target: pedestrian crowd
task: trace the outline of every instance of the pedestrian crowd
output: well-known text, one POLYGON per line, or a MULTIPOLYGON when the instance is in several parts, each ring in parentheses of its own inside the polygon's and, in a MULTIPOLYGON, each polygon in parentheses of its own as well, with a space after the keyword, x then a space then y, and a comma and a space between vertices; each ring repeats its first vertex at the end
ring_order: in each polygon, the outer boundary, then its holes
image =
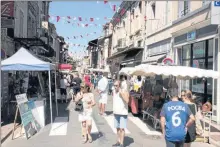
MULTIPOLYGON (((175 81, 175 78, 171 78, 171 81, 166 81, 170 84, 169 89, 161 84, 158 79, 153 87, 148 76, 143 80, 141 76, 135 77, 137 78, 132 77, 128 80, 126 76, 120 76, 119 81, 116 77, 112 78, 105 73, 100 73, 98 74, 86 74, 80 78, 78 74, 63 76, 60 81, 60 89, 62 100, 67 100, 68 92, 70 95, 72 100, 76 105, 75 109, 79 114, 79 120, 81 124, 82 130, 83 143, 87 142, 92 143, 91 128, 92 130, 92 115, 93 109, 96 104, 93 92, 95 89, 99 96, 99 103, 98 107, 100 116, 106 116, 106 107, 108 100, 108 95, 112 95, 113 101, 113 105, 114 123, 117 130, 117 142, 112 146, 117 147, 123 147, 124 145, 125 130, 127 127, 128 107, 130 96, 130 91, 134 90, 140 92, 142 95, 142 109, 145 110, 151 105, 152 107, 161 110, 156 114, 160 119, 162 132, 165 139, 167 147, 190 147, 192 142, 196 140, 197 131, 196 128, 196 114, 198 110, 197 106, 194 102, 192 92, 189 90, 182 91, 180 97, 178 91, 178 86, 175 81), (163 91, 166 91, 165 95, 166 99, 161 98, 163 91), (151 100, 153 95, 153 102, 151 100)), ((206 107, 212 107, 208 103, 206 107)))

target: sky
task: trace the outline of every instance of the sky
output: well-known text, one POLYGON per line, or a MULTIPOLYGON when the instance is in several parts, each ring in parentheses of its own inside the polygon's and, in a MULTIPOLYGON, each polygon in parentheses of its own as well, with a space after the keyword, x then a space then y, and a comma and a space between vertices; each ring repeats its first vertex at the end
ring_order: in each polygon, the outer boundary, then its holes
POLYGON ((63 36, 65 39, 65 41, 70 43, 70 47, 69 50, 73 53, 78 52, 76 53, 84 52, 85 48, 81 46, 87 45, 89 41, 95 39, 99 37, 103 34, 102 29, 102 25, 110 21, 110 19, 114 14, 115 13, 112 8, 112 5, 116 5, 116 8, 119 8, 120 2, 121 1, 113 1, 109 2, 106 4, 104 4, 104 0, 100 1, 62 1, 64 2, 58 1, 52 1, 50 4, 49 14, 50 16, 50 22, 54 23, 56 27, 56 30, 59 36, 63 36), (57 16, 61 16, 58 22, 57 21, 57 16), (83 26, 86 24, 92 24, 87 27, 83 26), (94 18, 93 22, 90 21, 90 18, 94 18), (80 21, 79 21, 79 17, 80 17, 84 20, 80 21), (74 36, 79 36, 75 39, 74 40, 74 36), (73 44, 77 44, 77 47, 75 45, 75 48, 73 44), (78 22, 81 25, 79 26, 78 27, 78 22), (79 48, 78 44, 81 44, 79 48), (74 16, 75 18, 77 20, 74 20, 74 16), (70 23, 67 22, 70 21, 70 23), (97 24, 97 26, 94 25, 97 24), (89 34, 89 36, 86 35, 89 34), (83 38, 81 36, 82 34, 83 38))

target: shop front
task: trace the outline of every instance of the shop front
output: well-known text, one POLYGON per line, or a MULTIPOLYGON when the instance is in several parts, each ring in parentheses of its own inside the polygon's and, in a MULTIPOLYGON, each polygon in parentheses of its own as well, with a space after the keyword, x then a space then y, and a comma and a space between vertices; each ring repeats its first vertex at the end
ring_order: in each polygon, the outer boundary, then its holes
MULTIPOLYGON (((175 61, 177 65, 192 67, 196 68, 207 69, 217 71, 220 69, 218 68, 220 60, 218 59, 219 49, 218 26, 216 25, 210 25, 205 27, 188 32, 173 38, 174 40, 175 61)), ((220 107, 219 103, 220 99, 220 95, 218 93, 218 84, 219 80, 215 80, 211 78, 197 78, 197 79, 181 81, 180 86, 181 90, 185 90, 189 89, 198 97, 200 97, 202 103, 209 101, 212 105, 213 120, 220 123, 220 111, 217 110, 218 107, 220 107)))
POLYGON ((134 67, 140 64, 141 64, 142 60, 143 52, 143 48, 139 47, 132 47, 130 48, 126 48, 122 51, 118 52, 114 54, 110 57, 108 59, 108 63, 110 66, 110 71, 112 74, 112 75, 116 74, 124 67, 134 67))

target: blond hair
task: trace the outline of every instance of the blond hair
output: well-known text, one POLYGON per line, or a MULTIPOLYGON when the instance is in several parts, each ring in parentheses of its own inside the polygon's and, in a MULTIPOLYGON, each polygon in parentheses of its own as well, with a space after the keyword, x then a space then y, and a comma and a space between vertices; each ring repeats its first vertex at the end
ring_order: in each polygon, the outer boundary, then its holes
POLYGON ((190 90, 186 90, 185 95, 187 98, 187 100, 188 98, 190 102, 194 102, 192 92, 190 90))

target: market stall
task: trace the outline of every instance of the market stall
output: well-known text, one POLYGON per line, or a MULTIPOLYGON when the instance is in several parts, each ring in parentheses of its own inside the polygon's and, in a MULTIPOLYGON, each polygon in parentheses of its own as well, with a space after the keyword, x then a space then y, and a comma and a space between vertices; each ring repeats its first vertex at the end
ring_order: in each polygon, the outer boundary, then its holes
MULTIPOLYGON (((51 123, 53 122, 52 111, 52 104, 51 85, 51 70, 55 70, 55 66, 52 64, 41 60, 36 57, 27 50, 26 49, 22 47, 13 55, 9 58, 6 59, 2 61, 1 70, 6 71, 48 71, 49 92, 50 106, 51 123)), ((56 102, 56 105, 57 115, 58 113, 57 100, 56 102)), ((41 99, 41 101, 45 101, 45 99, 41 99)), ((38 104, 40 100, 38 98, 38 104)), ((42 114, 42 117, 44 117, 44 114, 42 114)), ((38 106, 40 105, 36 105, 38 106)))

